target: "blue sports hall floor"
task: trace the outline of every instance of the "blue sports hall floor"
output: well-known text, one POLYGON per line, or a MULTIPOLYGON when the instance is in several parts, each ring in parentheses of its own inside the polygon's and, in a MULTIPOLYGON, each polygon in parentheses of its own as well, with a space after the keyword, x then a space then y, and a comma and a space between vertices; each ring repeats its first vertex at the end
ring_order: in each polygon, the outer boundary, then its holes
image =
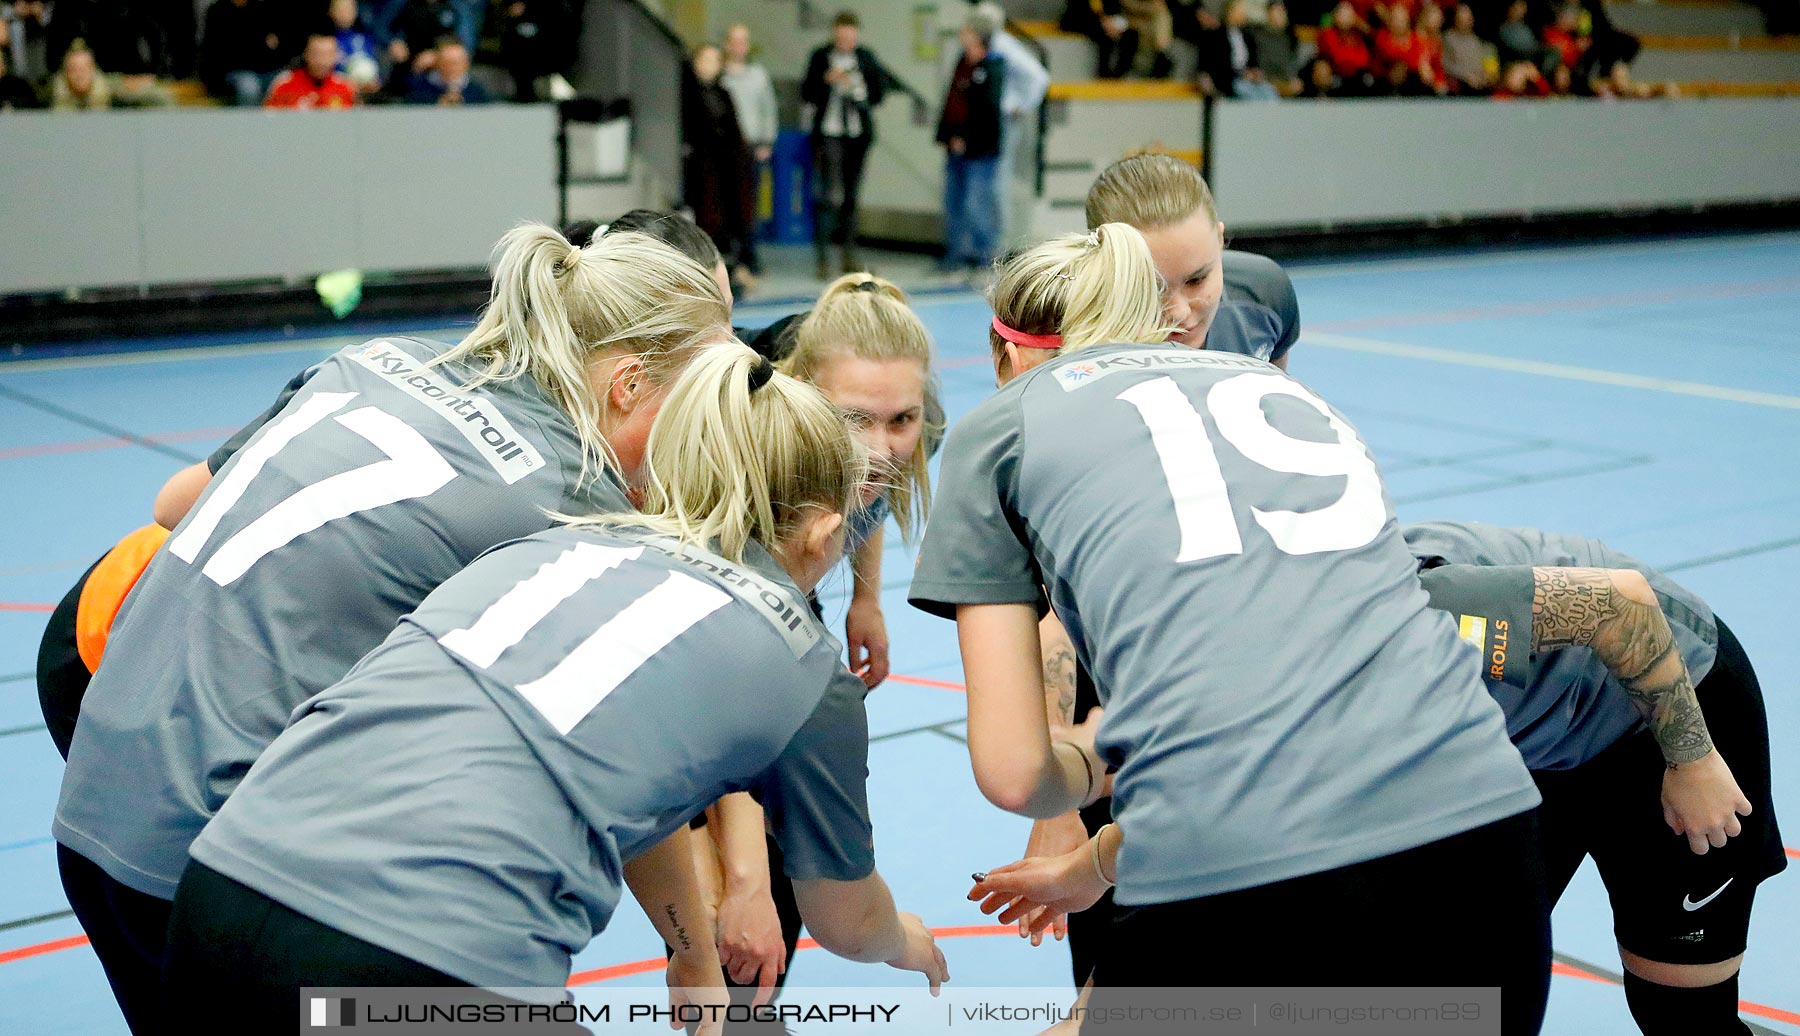
MULTIPOLYGON (((1290 371, 1352 419, 1376 454, 1403 520, 1438 518, 1529 525, 1595 537, 1662 568, 1705 597, 1743 639, 1768 695, 1777 807, 1787 807, 1787 845, 1800 847, 1800 760, 1780 747, 1800 743, 1798 586, 1800 582, 1800 234, 1769 234, 1427 256, 1292 266, 1306 327, 1290 371)), ((154 491, 172 471, 201 457, 269 402, 292 373, 339 345, 378 333, 414 332, 454 340, 457 327, 388 325, 317 337, 245 335, 83 343, 0 362, 0 468, 11 487, 0 517, 0 1033, 110 1035, 126 1031, 59 887, 48 829, 62 765, 39 719, 32 671, 45 615, 83 570, 124 532, 147 521, 154 491)), ((974 788, 961 735, 965 708, 953 628, 905 605, 912 549, 890 532, 884 594, 896 676, 871 696, 871 792, 881 869, 902 905, 939 930, 958 985, 1060 988, 1067 980, 1067 951, 1052 942, 1039 949, 996 928, 963 898, 969 874, 1018 857, 1028 824, 989 807, 974 788)), ((1554 916, 1558 965, 1545 1032, 1565 1036, 1634 1032, 1621 991, 1605 893, 1589 866, 1579 875, 1554 916)), ((1800 867, 1762 887, 1741 986, 1744 1015, 1759 1031, 1800 1035, 1800 867)), ((944 291, 914 298, 939 347, 946 406, 953 421, 993 389, 986 354, 987 306, 971 291, 944 291)), ((623 906, 615 925, 578 957, 576 982, 660 982, 660 943, 636 906, 623 906)), ((810 948, 791 963, 792 985, 872 986, 912 980, 880 966, 852 965, 810 948)), ((737 322, 755 326, 794 307, 744 306, 737 322)), ((828 618, 841 623, 845 577, 830 585, 828 618)))

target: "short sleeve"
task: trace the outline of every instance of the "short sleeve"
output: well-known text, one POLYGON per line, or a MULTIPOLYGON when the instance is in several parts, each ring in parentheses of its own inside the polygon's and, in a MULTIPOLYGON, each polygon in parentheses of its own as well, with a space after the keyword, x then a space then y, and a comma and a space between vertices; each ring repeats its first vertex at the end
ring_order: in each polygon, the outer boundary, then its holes
POLYGON ((307 368, 294 377, 283 389, 274 404, 241 429, 207 457, 206 462, 209 471, 215 474, 265 425, 279 415, 293 397, 318 368, 314 365, 307 368))
POLYGON ((769 769, 753 783, 785 860, 785 874, 794 879, 859 880, 874 872, 872 828, 866 792, 868 740, 864 685, 832 658, 832 681, 812 714, 769 769))
POLYGON ((1272 362, 1280 360, 1298 340, 1301 330, 1299 305, 1291 278, 1279 264, 1263 255, 1229 250, 1225 255, 1226 275, 1229 292, 1240 299, 1247 299, 1267 311, 1272 323, 1273 344, 1268 359, 1272 362))
POLYGON ((1022 392, 1003 391, 958 423, 946 440, 940 475, 908 599, 918 608, 942 617, 953 618, 957 604, 1039 603, 1042 579, 1018 518, 1010 509, 1022 456, 1018 406, 1022 392))
POLYGON ((1523 690, 1528 688, 1533 678, 1535 658, 1531 648, 1534 571, 1530 566, 1505 566, 1443 565, 1419 573, 1432 607, 1449 613, 1458 625, 1459 635, 1481 653, 1481 677, 1487 684, 1502 684, 1523 690))

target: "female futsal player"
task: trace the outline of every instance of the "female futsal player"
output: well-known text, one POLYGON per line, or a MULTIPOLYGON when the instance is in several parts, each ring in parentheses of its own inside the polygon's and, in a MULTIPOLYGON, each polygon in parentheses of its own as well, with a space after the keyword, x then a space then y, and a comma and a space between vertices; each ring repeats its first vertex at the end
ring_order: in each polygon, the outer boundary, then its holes
POLYGON ((996 371, 1004 387, 950 432, 938 500, 909 596, 919 607, 957 619, 969 696, 970 753, 977 781, 990 802, 1033 817, 1055 816, 1100 797, 1108 767, 1117 768, 1114 811, 1131 835, 1117 864, 1121 913, 1096 981, 1096 1007, 1119 985, 1500 985, 1507 1032, 1536 1032, 1548 986, 1548 916, 1535 842, 1536 791, 1445 615, 1429 610, 1375 466, 1351 426, 1314 395, 1261 360, 1169 344, 1155 266, 1139 232, 1113 223, 1089 235, 1052 241, 1006 265, 994 290, 996 371), (1039 663, 1038 610, 1045 588, 1108 707, 1097 741, 1092 718, 1066 738, 1050 740, 1039 663), (1167 953, 1167 932, 1207 932, 1219 941, 1195 955, 1167 953), (1305 956, 1289 953, 1295 933, 1265 923, 1272 912, 1309 918, 1305 956))
MULTIPOLYGON (((853 592, 845 627, 850 667, 873 690, 888 674, 888 641, 879 597, 885 521, 892 513, 904 537, 923 526, 929 507, 928 457, 936 444, 925 440, 932 392, 930 336, 898 287, 868 273, 852 273, 830 284, 810 311, 781 322, 753 348, 774 353, 779 370, 817 386, 852 419, 872 457, 876 475, 848 520, 853 592)), ((802 927, 791 884, 782 874, 780 847, 766 835, 764 811, 747 795, 731 795, 706 812, 705 828, 711 837, 694 839, 701 888, 717 905, 720 954, 732 985, 766 992, 782 984, 802 927)))
MULTIPOLYGON (((1645 706, 1625 672, 1600 666, 1600 643, 1594 652, 1560 651, 1543 660, 1518 692, 1496 692, 1508 712, 1508 725, 1544 797, 1541 817, 1547 885, 1554 903, 1586 855, 1592 855, 1611 899, 1629 1009, 1645 1035, 1749 1032, 1737 1015, 1737 987, 1756 887, 1788 865, 1772 802, 1768 727, 1759 681, 1742 645, 1703 600, 1656 570, 1597 541, 1542 531, 1472 523, 1428 522, 1403 529, 1428 587, 1456 573, 1498 566, 1584 566, 1626 570, 1649 581, 1695 690, 1695 712, 1676 711, 1639 718, 1645 706), (1709 770, 1721 771, 1731 793, 1716 792, 1710 816, 1685 807, 1683 789, 1709 770)), ((1590 601, 1579 584, 1543 589, 1545 600, 1590 601)), ((1460 612, 1485 615, 1478 600, 1460 612)), ((1492 671, 1492 643, 1483 652, 1492 671)))
MULTIPOLYGON (((1286 371, 1289 352, 1302 331, 1298 303, 1291 280, 1280 266, 1264 256, 1224 248, 1224 228, 1206 183, 1193 164, 1167 154, 1141 154, 1119 160, 1102 172, 1087 192, 1086 213, 1090 230, 1111 222, 1131 224, 1144 235, 1161 280, 1165 318, 1174 329, 1170 340, 1184 345, 1265 359, 1286 371)), ((1054 614, 1046 616, 1040 627, 1047 708, 1053 731, 1079 722, 1099 703, 1091 677, 1076 661, 1073 645, 1054 614)), ((1034 822, 1025 855, 1058 855, 1081 846, 1111 818, 1110 800, 1103 800, 1079 812, 1034 822)), ((1078 987, 1092 968, 1093 951, 1110 918, 1111 896, 1097 908, 1056 922, 1056 937, 1067 934, 1078 987)))
MULTIPOLYGON (((1786 867, 1770 799, 1767 729, 1759 685, 1741 647, 1702 600, 1653 569, 1596 541, 1531 530, 1435 521, 1403 529, 1433 606, 1457 616, 1463 636, 1477 647, 1478 664, 1545 799, 1540 811, 1548 885, 1554 902, 1586 855, 1593 853, 1612 898, 1629 1006, 1643 1033, 1749 1032, 1737 1016, 1736 984, 1755 886, 1786 867)), ((1027 860, 991 871, 970 896, 1041 933, 1058 910, 1084 910, 1103 896, 1120 836, 1117 828, 1060 857, 1027 860)))
POLYGON ((459 346, 402 338, 380 339, 343 350, 306 371, 279 411, 265 416, 209 483, 125 602, 81 710, 53 828, 65 888, 135 1032, 150 1027, 168 909, 191 842, 301 701, 337 680, 438 584, 496 543, 548 527, 547 512, 621 511, 629 506, 623 484, 637 480, 647 432, 669 384, 700 344, 727 337, 727 308, 707 272, 666 246, 641 236, 619 235, 579 250, 547 227, 526 225, 500 242, 492 303, 459 346))
MULTIPOLYGON (((309 700, 198 839, 175 900, 168 959, 168 1002, 184 1022, 269 1032, 293 1025, 301 987, 351 985, 563 988, 572 956, 607 926, 618 899, 622 862, 682 834, 686 819, 725 793, 755 788, 769 812, 808 929, 836 954, 925 973, 934 991, 947 977, 943 956, 917 916, 898 914, 874 863, 865 791, 867 735, 863 685, 842 667, 838 645, 809 613, 804 595, 841 556, 845 519, 868 474, 867 455, 830 401, 738 344, 710 346, 677 381, 648 443, 645 513, 593 516, 498 547, 443 584, 345 679, 309 700)), ((662 901, 644 903, 677 950, 670 987, 717 973, 718 961, 698 916, 661 916, 662 901)))

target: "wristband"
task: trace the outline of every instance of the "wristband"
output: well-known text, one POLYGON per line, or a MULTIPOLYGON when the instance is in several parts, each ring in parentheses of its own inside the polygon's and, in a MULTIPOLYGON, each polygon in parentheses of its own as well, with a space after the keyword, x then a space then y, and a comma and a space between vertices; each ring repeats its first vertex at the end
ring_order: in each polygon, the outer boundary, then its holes
POLYGON ((1075 742, 1059 740, 1054 744, 1061 745, 1067 745, 1075 749, 1082 762, 1087 781, 1086 788, 1080 804, 1084 807, 1091 804, 1096 800, 1095 789, 1095 769, 1093 763, 1089 760, 1086 752, 1075 742))
POLYGON ((1108 888, 1116 887, 1116 882, 1107 878, 1101 866, 1100 855, 1100 835, 1106 828, 1113 825, 1107 824, 1090 841, 1090 857, 1097 876, 1108 888))

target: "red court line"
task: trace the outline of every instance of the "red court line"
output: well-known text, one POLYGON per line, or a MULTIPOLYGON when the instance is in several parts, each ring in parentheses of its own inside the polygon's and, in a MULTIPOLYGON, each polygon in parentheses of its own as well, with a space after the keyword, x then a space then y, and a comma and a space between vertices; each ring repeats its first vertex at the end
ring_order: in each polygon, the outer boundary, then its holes
POLYGON ((1789 858, 1800 859, 1800 850, 1792 847, 1784 847, 1784 851, 1789 858))
POLYGON ((55 611, 56 605, 48 603, 16 602, 0 602, 0 612, 18 612, 49 613, 55 611))
POLYGON ((966 688, 963 684, 914 676, 890 673, 888 680, 898 683, 936 688, 950 691, 966 693, 966 688))
POLYGON ((0 964, 48 954, 88 944, 88 937, 84 934, 59 939, 7 951, 0 952, 0 964))
MULTIPOLYGON (((657 957, 574 973, 567 983, 571 987, 600 983, 613 979, 663 970, 667 964, 666 958, 657 957)), ((8 951, 0 952, 0 964, 49 954, 88 944, 87 935, 77 935, 8 951)), ((1018 929, 1010 925, 970 925, 932 928, 933 935, 940 939, 972 937, 1013 936, 1018 929)), ((1800 1026, 1800 1014, 1748 1001, 1739 1001, 1740 1012, 1800 1026)), ((1553 962, 1551 973, 1616 986, 1611 980, 1588 971, 1558 962, 1553 962)), ((797 950, 817 949, 819 944, 814 939, 805 938, 798 941, 797 950)))
POLYGON ((207 440, 221 440, 239 431, 237 427, 194 429, 132 439, 117 437, 67 441, 0 449, 0 460, 78 453, 148 444, 165 444, 207 440))

